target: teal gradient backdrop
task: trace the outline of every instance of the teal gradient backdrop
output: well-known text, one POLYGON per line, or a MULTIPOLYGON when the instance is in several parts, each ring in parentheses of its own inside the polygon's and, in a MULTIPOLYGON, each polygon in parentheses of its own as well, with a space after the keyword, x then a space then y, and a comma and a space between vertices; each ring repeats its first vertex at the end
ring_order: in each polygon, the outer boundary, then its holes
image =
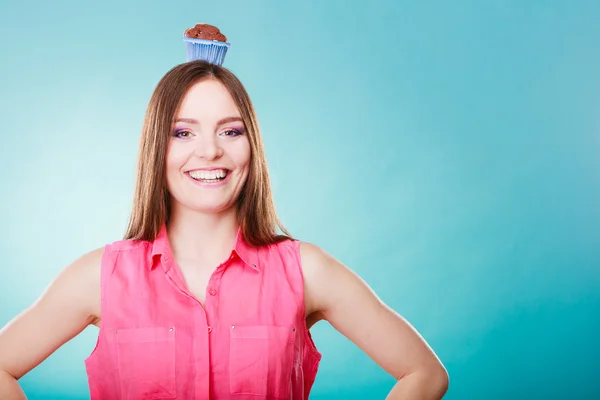
MULTIPOLYGON (((122 238, 132 199, 138 139, 145 108, 156 82, 172 67, 184 60, 183 30, 199 21, 218 25, 233 43, 225 63, 244 82, 255 104, 263 132, 278 211, 286 226, 300 239, 317 243, 361 275, 383 300, 413 323, 442 359, 452 379, 447 399, 600 399, 600 22, 600 1, 300 1, 178 1, 0 1, 0 150, 2 230, 0 234, 0 326, 30 304, 64 266, 89 250, 122 238)), ((395 382, 346 339, 323 322, 313 328, 315 340, 324 357, 311 399, 383 399, 395 382)), ((97 330, 89 327, 20 381, 31 399, 82 399, 89 398, 83 360, 94 348, 97 330)))

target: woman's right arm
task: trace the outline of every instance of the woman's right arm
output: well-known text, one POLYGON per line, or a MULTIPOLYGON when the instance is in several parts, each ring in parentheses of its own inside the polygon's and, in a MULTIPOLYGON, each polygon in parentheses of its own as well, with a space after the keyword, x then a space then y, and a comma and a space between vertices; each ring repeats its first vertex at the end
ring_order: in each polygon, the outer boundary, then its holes
POLYGON ((17 316, 0 330, 0 400, 20 400, 26 398, 17 381, 28 372, 38 365, 61 346, 85 329, 88 325, 97 323, 100 318, 100 267, 103 249, 102 247, 83 256, 65 268, 52 282, 35 303, 17 316))

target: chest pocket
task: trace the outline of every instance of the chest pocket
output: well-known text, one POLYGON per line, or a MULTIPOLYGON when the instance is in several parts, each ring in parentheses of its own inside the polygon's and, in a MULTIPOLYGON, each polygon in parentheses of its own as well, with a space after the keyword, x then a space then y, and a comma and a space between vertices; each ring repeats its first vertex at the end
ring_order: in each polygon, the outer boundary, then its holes
POLYGON ((296 329, 292 327, 270 326, 232 326, 230 330, 230 391, 232 395, 243 394, 282 399, 290 399, 296 329))
POLYGON ((163 399, 176 399, 175 358, 175 329, 170 327, 150 327, 148 328, 120 329, 115 332, 121 392, 121 399, 125 400, 142 399, 154 400, 163 399))

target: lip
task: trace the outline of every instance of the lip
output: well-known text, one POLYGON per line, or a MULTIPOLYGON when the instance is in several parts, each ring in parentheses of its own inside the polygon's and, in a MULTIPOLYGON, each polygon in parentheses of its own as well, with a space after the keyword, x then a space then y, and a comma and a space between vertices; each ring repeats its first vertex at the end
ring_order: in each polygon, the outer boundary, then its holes
POLYGON ((224 168, 213 168, 209 169, 195 169, 190 171, 209 171, 214 170, 223 169, 227 171, 227 173, 226 177, 222 181, 216 182, 204 182, 196 180, 190 176, 189 172, 184 173, 192 182, 193 183, 199 186, 206 187, 214 188, 219 187, 224 185, 229 181, 232 174, 232 171, 228 169, 224 168))
POLYGON ((227 168, 223 167, 208 167, 206 168, 196 168, 185 171, 186 174, 196 171, 207 171, 222 170, 226 170, 228 173, 232 171, 231 170, 227 168))

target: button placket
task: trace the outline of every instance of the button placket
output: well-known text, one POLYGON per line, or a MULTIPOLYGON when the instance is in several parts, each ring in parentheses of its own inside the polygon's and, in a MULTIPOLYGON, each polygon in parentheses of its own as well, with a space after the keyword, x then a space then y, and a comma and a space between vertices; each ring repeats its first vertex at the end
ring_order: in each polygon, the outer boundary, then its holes
POLYGON ((219 267, 217 271, 212 275, 209 281, 209 283, 208 294, 212 296, 216 296, 220 288, 221 279, 224 271, 223 267, 219 267))

